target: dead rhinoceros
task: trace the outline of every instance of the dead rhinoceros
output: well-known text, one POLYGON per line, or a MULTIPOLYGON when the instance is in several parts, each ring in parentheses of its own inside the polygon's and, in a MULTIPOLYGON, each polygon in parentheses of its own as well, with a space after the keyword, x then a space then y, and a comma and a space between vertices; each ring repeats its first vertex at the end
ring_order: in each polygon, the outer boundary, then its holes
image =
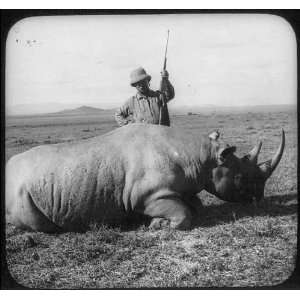
POLYGON ((117 223, 124 216, 134 212, 153 217, 150 226, 154 228, 158 227, 162 221, 174 228, 185 229, 190 227, 192 201, 197 193, 204 189, 227 201, 247 201, 263 196, 265 182, 274 170, 281 159, 284 147, 284 134, 282 130, 282 141, 273 159, 261 165, 257 165, 257 158, 261 143, 242 159, 234 156, 235 147, 222 146, 217 134, 198 138, 178 129, 154 125, 133 124, 122 127, 100 136, 77 142, 38 146, 11 158, 6 166, 6 216, 8 222, 25 229, 47 232, 82 230, 92 223, 117 223))

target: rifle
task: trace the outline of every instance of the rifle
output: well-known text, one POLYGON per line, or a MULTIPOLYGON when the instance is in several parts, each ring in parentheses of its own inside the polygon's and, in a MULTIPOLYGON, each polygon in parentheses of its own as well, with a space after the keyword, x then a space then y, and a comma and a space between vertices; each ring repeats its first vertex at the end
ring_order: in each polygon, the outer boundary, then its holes
POLYGON ((167 54, 168 43, 169 37, 169 31, 168 29, 167 36, 167 41, 165 51, 164 62, 163 66, 163 70, 166 70, 167 54))
MULTIPOLYGON (((168 39, 169 41, 169 29, 167 32, 167 39, 165 51, 163 67, 163 71, 167 70, 166 69, 167 59, 168 39)), ((164 100, 162 96, 162 102, 163 102, 161 106, 160 105, 159 116, 159 125, 161 125, 162 110, 162 106, 165 106, 166 102, 165 104, 164 100)), ((164 89, 164 85, 165 81, 162 79, 160 83, 160 91, 163 91, 164 89)))

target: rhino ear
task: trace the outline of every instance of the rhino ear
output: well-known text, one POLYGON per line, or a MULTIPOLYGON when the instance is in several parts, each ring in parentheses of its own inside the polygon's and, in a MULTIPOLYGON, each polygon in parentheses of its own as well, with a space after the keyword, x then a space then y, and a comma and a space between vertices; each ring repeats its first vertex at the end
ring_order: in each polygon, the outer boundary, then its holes
POLYGON ((219 154, 218 152, 218 157, 221 162, 224 162, 228 156, 230 154, 234 153, 236 151, 236 147, 234 146, 229 146, 228 144, 226 148, 224 148, 220 149, 219 154))
POLYGON ((217 141, 220 136, 220 134, 219 130, 217 130, 213 131, 213 132, 209 134, 209 138, 212 140, 217 141))

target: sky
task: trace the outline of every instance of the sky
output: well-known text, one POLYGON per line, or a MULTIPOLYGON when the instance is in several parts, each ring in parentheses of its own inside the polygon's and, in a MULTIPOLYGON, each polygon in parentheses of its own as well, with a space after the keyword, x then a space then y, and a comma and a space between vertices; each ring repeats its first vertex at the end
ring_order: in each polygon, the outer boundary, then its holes
POLYGON ((9 31, 6 46, 6 114, 21 114, 54 112, 84 105, 107 109, 119 107, 137 91, 129 84, 129 73, 141 65, 152 76, 151 87, 155 90, 159 88, 160 74, 162 68, 168 28, 170 32, 167 57, 167 69, 176 94, 174 99, 169 104, 173 107, 202 105, 232 106, 290 104, 296 104, 297 74, 296 38, 291 25, 281 17, 265 14, 179 14, 175 15, 58 16, 25 18, 19 21, 9 31))

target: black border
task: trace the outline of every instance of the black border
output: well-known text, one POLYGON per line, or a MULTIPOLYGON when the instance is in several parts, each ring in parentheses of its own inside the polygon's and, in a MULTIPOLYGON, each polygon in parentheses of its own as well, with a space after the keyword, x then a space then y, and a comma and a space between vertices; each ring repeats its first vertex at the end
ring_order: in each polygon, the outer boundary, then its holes
MULTIPOLYGON (((270 14, 279 16, 285 19, 292 27, 295 33, 297 42, 297 105, 299 102, 299 68, 300 70, 299 55, 300 23, 300 10, 296 9, 236 9, 142 9, 97 9, 93 10, 85 9, 24 9, 22 10, 18 9, 11 10, 1 10, 0 14, 1 20, 0 26, 1 30, 1 125, 1 199, 1 226, 0 230, 1 242, 1 262, 0 285, 1 289, 29 289, 19 284, 13 279, 8 270, 6 262, 5 239, 4 197, 5 197, 4 189, 5 183, 5 50, 6 40, 9 30, 15 23, 24 18, 37 16, 72 15, 132 15, 155 14, 240 14, 270 14)), ((299 203, 298 206, 298 221, 297 244, 297 252, 296 267, 293 274, 282 284, 270 287, 240 288, 201 288, 195 290, 223 289, 230 290, 234 289, 241 290, 256 289, 260 290, 265 289, 300 289, 300 268, 299 251, 300 247, 299 236, 299 203)), ((142 288, 138 290, 157 290, 161 289, 165 290, 169 288, 142 288)), ((299 125, 299 113, 297 107, 297 120, 299 125)), ((172 290, 177 289, 185 290, 188 288, 172 288, 172 290)), ((297 173, 299 174, 299 165, 297 161, 297 173)), ((299 188, 299 177, 296 180, 299 188)), ((298 134, 298 145, 299 143, 299 132, 298 134)), ((196 288, 189 288, 190 291, 196 288)), ((132 291, 132 288, 127 289, 132 291)))

